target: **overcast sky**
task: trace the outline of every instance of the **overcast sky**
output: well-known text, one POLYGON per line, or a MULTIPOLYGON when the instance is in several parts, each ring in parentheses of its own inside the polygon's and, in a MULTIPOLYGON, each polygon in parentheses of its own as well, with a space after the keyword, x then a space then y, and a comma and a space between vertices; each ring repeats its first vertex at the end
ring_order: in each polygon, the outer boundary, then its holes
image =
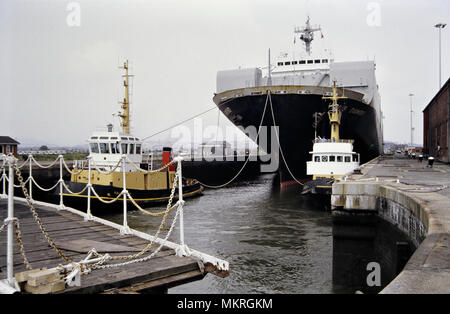
MULTIPOLYGON (((124 96, 118 64, 127 58, 132 63, 133 85, 133 134, 143 138, 214 106, 212 98, 216 88, 216 74, 219 70, 266 65, 268 47, 273 55, 293 49, 293 27, 303 25, 309 13, 312 23, 321 25, 324 36, 317 44, 328 47, 333 51, 336 61, 376 60, 376 74, 379 85, 384 115, 384 140, 410 142, 409 113, 411 107, 409 93, 413 93, 414 127, 414 142, 421 143, 423 135, 422 111, 438 90, 438 30, 432 26, 439 22, 450 23, 450 0, 380 0, 376 1, 354 0, 345 1, 327 0, 161 0, 139 1, 89 0, 69 1, 57 0, 39 1, 1 0, 0 5, 0 96, 0 135, 8 135, 25 143, 31 140, 46 144, 69 145, 85 144, 91 132, 113 121, 112 113, 120 109, 117 101, 124 96), (74 18, 78 6, 80 15, 74 18)), ((448 25, 442 32, 442 82, 446 81, 450 74, 450 30, 448 25)), ((204 127, 217 124, 218 111, 214 110, 204 116, 202 122, 204 127)), ((222 114, 220 121, 222 128, 231 125, 222 114)), ((170 131, 156 138, 169 138, 170 131)), ((185 126, 193 127, 192 121, 185 126)))

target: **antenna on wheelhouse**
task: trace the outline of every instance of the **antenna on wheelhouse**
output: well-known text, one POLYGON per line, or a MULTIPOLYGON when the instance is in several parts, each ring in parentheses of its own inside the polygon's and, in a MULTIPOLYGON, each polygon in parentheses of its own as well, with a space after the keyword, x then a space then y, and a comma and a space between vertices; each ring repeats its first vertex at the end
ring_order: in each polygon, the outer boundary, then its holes
POLYGON ((306 23, 304 27, 297 27, 294 29, 294 33, 298 33, 301 34, 299 38, 301 40, 305 43, 305 45, 306 51, 308 55, 311 55, 311 43, 314 39, 314 32, 321 31, 321 27, 320 26, 316 26, 312 27, 310 24, 310 18, 308 15, 306 23))

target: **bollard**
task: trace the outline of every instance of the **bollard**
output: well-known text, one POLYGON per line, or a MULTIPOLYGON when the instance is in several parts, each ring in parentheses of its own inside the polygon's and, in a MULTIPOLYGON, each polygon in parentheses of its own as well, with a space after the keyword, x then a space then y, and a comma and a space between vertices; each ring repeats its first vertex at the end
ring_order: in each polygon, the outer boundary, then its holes
POLYGON ((434 157, 429 156, 431 157, 428 158, 428 165, 431 169, 432 168, 434 161, 434 157))

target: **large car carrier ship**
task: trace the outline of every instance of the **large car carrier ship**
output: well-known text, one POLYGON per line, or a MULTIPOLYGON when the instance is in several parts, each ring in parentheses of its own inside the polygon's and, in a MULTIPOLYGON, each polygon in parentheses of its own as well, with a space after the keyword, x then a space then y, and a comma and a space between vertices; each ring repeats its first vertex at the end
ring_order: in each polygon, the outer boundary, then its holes
POLYGON ((321 32, 320 26, 310 26, 309 16, 304 27, 294 28, 294 33, 304 44, 302 51, 282 54, 272 63, 269 49, 269 61, 263 77, 263 68, 250 68, 219 71, 217 75, 217 91, 212 100, 233 124, 243 128, 264 126, 269 133, 267 143, 258 143, 259 137, 250 131, 250 137, 266 151, 279 159, 279 177, 281 186, 300 183, 310 180, 306 172, 306 163, 315 140, 321 137, 330 138, 330 125, 327 117, 328 103, 321 98, 332 94, 333 81, 336 80, 339 92, 347 97, 341 104, 342 112, 340 133, 343 138, 354 139, 354 150, 360 153, 361 163, 371 160, 382 152, 382 117, 378 87, 375 75, 375 61, 336 62, 329 50, 312 54, 311 47, 315 32, 321 32), (279 148, 271 151, 272 145, 270 139, 273 135, 277 137, 279 148), (278 125, 278 130, 272 127, 278 125))

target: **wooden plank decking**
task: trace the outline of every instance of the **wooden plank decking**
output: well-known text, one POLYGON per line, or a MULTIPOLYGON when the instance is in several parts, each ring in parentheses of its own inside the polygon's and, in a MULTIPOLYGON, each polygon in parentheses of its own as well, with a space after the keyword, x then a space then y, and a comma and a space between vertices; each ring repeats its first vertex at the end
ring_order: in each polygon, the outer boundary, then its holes
MULTIPOLYGON (((195 259, 176 256, 174 251, 164 247, 158 254, 149 260, 115 268, 94 270, 89 274, 81 276, 81 286, 67 288, 62 293, 107 293, 152 292, 166 292, 167 288, 191 281, 202 279, 205 274, 203 264, 195 259)), ((110 255, 130 255, 139 251, 147 245, 149 241, 130 235, 121 235, 116 229, 91 221, 84 221, 82 217, 66 211, 58 211, 50 207, 42 206, 36 206, 39 216, 52 239, 57 243, 83 239, 130 247, 130 251, 113 253, 110 255)), ((45 267, 50 268, 67 264, 48 243, 26 204, 15 202, 15 215, 19 220, 26 255, 33 269, 45 267)), ((0 234, 0 279, 6 278, 6 227, 0 234)), ((14 273, 25 271, 26 269, 16 243, 14 243, 14 273)), ((87 254, 62 249, 62 252, 73 261, 78 262, 85 258, 87 254)), ((0 221, 3 222, 7 215, 7 200, 0 200, 0 221)))

